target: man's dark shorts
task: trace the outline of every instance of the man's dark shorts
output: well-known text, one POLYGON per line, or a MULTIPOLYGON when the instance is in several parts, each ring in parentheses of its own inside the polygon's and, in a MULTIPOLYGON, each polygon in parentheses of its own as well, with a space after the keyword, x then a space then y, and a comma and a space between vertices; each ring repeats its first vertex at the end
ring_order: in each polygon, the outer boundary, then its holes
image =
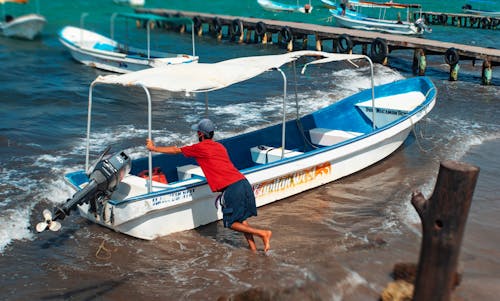
POLYGON ((257 216, 257 210, 253 190, 248 180, 244 179, 232 184, 226 188, 223 194, 223 207, 222 207, 224 227, 230 228, 234 222, 242 222, 252 216, 257 216))

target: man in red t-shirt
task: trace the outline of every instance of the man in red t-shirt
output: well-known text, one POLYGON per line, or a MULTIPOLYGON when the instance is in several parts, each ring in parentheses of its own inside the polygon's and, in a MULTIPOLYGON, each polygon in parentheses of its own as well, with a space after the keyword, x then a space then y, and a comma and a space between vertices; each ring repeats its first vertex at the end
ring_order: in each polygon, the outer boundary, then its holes
POLYGON ((207 180, 209 186, 213 192, 223 192, 222 204, 223 220, 224 226, 243 233, 252 251, 256 251, 256 247, 253 235, 259 236, 262 240, 264 244, 264 251, 268 251, 270 247, 270 240, 272 233, 270 230, 257 229, 249 225, 246 219, 252 216, 257 216, 257 211, 252 187, 244 175, 240 173, 230 160, 229 156, 225 147, 221 144, 212 140, 214 134, 215 126, 209 119, 203 119, 191 129, 197 131, 199 142, 193 145, 180 147, 174 146, 156 146, 152 140, 147 139, 146 144, 147 148, 151 151, 169 154, 177 154, 181 153, 185 156, 194 158, 201 168, 207 180))

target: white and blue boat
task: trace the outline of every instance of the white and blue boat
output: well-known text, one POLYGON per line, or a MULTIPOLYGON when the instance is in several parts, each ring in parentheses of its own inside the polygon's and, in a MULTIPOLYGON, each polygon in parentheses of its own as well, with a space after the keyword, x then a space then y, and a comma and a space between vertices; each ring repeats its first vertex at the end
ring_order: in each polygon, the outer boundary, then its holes
POLYGON ((313 7, 310 0, 307 4, 300 4, 298 0, 296 4, 292 4, 275 1, 269 0, 257 0, 257 2, 260 6, 266 10, 270 11, 279 12, 294 12, 307 13, 311 13, 313 8, 313 7))
POLYGON ((464 13, 473 14, 485 17, 496 17, 496 18, 500 17, 500 12, 498 9, 498 2, 486 0, 469 0, 468 3, 461 7, 464 13), (496 10, 492 9, 496 8, 496 10))
POLYGON ((369 1, 349 1, 350 6, 343 11, 342 8, 338 7, 329 10, 337 26, 356 29, 404 35, 421 35, 427 32, 433 32, 421 17, 414 22, 410 21, 410 9, 421 9, 420 4, 409 4, 393 3, 389 2, 381 3, 369 1), (400 12, 395 19, 388 19, 388 9, 405 10, 407 15, 404 19, 400 17, 400 12), (377 17, 372 17, 372 14, 366 13, 367 9, 376 10, 377 17))
POLYGON ((199 58, 196 54, 195 49, 194 31, 192 27, 192 55, 155 51, 151 50, 150 33, 151 27, 155 24, 165 22, 193 25, 191 19, 187 18, 182 18, 166 17, 149 14, 121 13, 116 13, 111 16, 111 31, 110 38, 89 30, 84 29, 83 27, 66 26, 59 33, 59 39, 62 44, 68 48, 73 58, 77 61, 89 66, 108 71, 119 73, 125 73, 142 70, 148 68, 190 63, 197 63, 199 58), (116 18, 121 18, 132 19, 145 24, 147 33, 146 48, 138 48, 127 45, 114 40, 114 22, 116 18))
MULTIPOLYGON (((66 174, 65 179, 76 192, 73 198, 55 212, 56 219, 63 217, 77 207, 82 216, 94 222, 119 232, 135 237, 148 240, 180 231, 191 229, 222 219, 222 212, 213 205, 218 195, 210 190, 202 171, 195 161, 180 155, 151 154, 132 160, 123 150, 105 161, 98 159, 96 164, 90 164, 90 146, 92 117, 93 91, 97 86, 112 85, 142 87, 147 105, 144 114, 148 116, 148 137, 152 139, 152 103, 150 95, 152 90, 162 90, 185 93, 203 93, 218 90, 253 78, 267 71, 280 72, 284 82, 277 81, 277 89, 283 89, 283 115, 280 123, 220 140, 227 149, 234 164, 248 179, 254 190, 257 206, 263 206, 350 175, 382 160, 397 150, 407 138, 414 126, 430 112, 435 105, 437 90, 428 77, 417 77, 373 87, 373 67, 370 59, 363 55, 338 54, 313 51, 298 51, 284 54, 238 58, 211 64, 205 63, 177 65, 166 68, 154 68, 128 74, 101 76, 92 82, 89 92, 86 163, 84 169, 66 174), (316 111, 287 120, 285 107, 289 105, 286 92, 287 81, 285 72, 281 69, 283 65, 294 62, 300 58, 303 63, 302 74, 313 65, 335 62, 366 60, 371 68, 371 86, 362 91, 316 111), (168 182, 154 176, 157 169, 162 170, 168 182)), ((43 221, 37 229, 42 230, 48 227, 57 230, 60 226, 51 222, 51 212, 45 212, 47 224, 43 221)))

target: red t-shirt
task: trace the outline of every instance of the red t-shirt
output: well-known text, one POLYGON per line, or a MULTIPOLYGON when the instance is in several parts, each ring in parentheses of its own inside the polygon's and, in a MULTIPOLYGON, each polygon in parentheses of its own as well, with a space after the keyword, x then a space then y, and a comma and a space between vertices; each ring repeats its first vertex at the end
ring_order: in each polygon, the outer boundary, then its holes
POLYGON ((193 145, 181 147, 181 150, 184 156, 194 158, 201 168, 212 191, 221 191, 230 185, 245 178, 233 164, 230 159, 226 149, 223 145, 210 139, 206 139, 199 143, 193 145))

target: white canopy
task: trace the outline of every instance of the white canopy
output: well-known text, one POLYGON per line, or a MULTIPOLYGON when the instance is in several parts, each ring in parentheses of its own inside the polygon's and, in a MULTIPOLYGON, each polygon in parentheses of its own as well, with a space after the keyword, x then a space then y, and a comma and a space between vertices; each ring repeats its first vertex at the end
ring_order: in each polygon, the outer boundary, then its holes
POLYGON ((312 56, 322 58, 319 62, 324 63, 334 61, 348 60, 366 58, 364 55, 356 55, 332 53, 317 51, 298 51, 277 55, 269 55, 237 58, 215 63, 193 63, 168 66, 164 67, 147 69, 121 75, 115 75, 99 76, 93 83, 114 84, 126 86, 142 86, 151 89, 156 89, 177 92, 205 92, 224 88, 233 84, 247 80, 269 70, 278 68, 303 56, 312 56))

